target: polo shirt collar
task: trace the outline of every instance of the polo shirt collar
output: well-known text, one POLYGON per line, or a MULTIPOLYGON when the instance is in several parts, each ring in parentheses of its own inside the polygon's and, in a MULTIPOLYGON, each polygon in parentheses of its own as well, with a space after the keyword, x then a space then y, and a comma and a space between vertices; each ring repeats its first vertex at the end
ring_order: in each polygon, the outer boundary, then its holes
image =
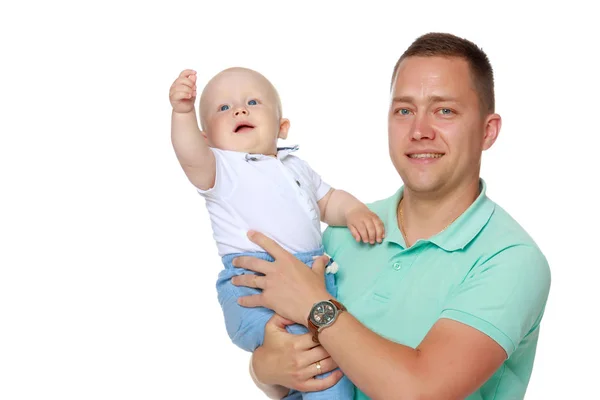
MULTIPOLYGON (((480 194, 467 210, 460 216, 447 228, 441 232, 426 240, 447 251, 456 251, 464 248, 472 241, 488 222, 494 212, 495 206, 494 202, 489 199, 486 194, 486 185, 484 180, 480 178, 480 194)), ((403 195, 404 187, 401 187, 396 194, 389 198, 388 212, 386 218, 386 236, 384 240, 398 244, 405 248, 407 247, 398 225, 397 214, 397 207, 403 195)))
POLYGON ((291 153, 296 151, 299 149, 299 145, 293 145, 295 146, 287 147, 281 147, 277 148, 277 158, 281 159, 282 160, 287 157, 291 153))
MULTIPOLYGON (((299 149, 298 145, 287 147, 277 147, 277 159, 282 160, 286 158, 289 154, 298 150, 299 149)), ((259 160, 272 158, 274 157, 262 154, 258 154, 248 153, 245 156, 246 161, 257 161, 259 160)))
POLYGON ((399 227, 397 216, 397 210, 399 202, 403 195, 404 187, 403 185, 394 195, 385 200, 387 203, 387 214, 384 219, 385 231, 385 235, 383 243, 388 242, 395 243, 405 248, 407 247, 399 227))
POLYGON ((447 251, 453 251, 465 248, 481 231, 488 222, 494 211, 495 207, 495 203, 488 198, 486 194, 486 185, 483 179, 480 179, 480 194, 467 210, 460 216, 446 229, 431 238, 430 241, 443 249, 447 251))

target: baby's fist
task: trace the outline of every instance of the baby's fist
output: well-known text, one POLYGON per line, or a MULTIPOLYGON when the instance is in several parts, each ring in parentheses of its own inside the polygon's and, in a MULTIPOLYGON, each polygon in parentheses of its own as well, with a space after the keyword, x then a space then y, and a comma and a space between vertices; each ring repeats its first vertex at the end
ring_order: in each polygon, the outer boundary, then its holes
POLYGON ((196 71, 187 69, 180 73, 179 77, 175 80, 170 89, 169 95, 169 99, 174 111, 177 113, 186 113, 193 110, 196 97, 196 71))
POLYGON ((385 236, 384 224, 381 219, 374 213, 365 206, 361 206, 349 211, 346 217, 347 225, 356 241, 360 242, 361 240, 365 243, 375 244, 375 240, 380 244, 385 236))

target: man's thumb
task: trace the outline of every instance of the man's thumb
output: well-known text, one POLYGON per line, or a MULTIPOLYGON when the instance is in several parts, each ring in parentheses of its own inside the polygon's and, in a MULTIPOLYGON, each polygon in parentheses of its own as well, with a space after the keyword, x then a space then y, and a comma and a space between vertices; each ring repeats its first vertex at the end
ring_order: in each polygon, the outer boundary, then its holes
POLYGON ((268 327, 269 325, 283 331, 287 330, 286 329, 286 326, 294 324, 295 322, 285 318, 275 313, 267 323, 268 327))
POLYGON ((312 269, 318 276, 323 277, 325 272, 325 269, 329 261, 329 257, 326 255, 325 255, 315 258, 312 267, 312 269))

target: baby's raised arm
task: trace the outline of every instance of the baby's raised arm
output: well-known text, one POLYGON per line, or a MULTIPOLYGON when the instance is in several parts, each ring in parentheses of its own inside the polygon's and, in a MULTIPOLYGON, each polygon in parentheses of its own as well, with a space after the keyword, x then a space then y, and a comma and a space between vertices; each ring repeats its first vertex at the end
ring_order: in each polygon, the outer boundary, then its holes
POLYGON ((169 98, 173 109, 172 113, 171 138, 176 155, 186 175, 193 185, 202 190, 207 190, 213 187, 215 178, 216 170, 215 158, 199 128, 194 106, 196 97, 196 72, 188 69, 181 72, 170 88, 169 98))

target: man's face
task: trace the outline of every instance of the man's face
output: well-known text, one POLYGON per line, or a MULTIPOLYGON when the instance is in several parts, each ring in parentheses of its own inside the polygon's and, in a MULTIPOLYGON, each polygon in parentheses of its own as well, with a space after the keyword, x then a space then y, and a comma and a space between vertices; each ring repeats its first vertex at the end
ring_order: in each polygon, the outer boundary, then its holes
POLYGON ((275 91, 266 79, 254 71, 237 68, 224 71, 219 74, 208 83, 202 94, 200 102, 201 114, 206 137, 209 145, 220 149, 243 152, 267 154, 276 155, 277 137, 285 138, 289 124, 286 120, 280 118, 279 100, 275 91))
POLYGON ((493 144, 500 126, 500 118, 497 114, 485 115, 481 113, 479 99, 470 76, 468 63, 460 57, 418 57, 407 57, 400 63, 392 89, 388 123, 390 156, 407 189, 417 193, 445 193, 458 188, 463 188, 479 179, 481 152, 493 144))

